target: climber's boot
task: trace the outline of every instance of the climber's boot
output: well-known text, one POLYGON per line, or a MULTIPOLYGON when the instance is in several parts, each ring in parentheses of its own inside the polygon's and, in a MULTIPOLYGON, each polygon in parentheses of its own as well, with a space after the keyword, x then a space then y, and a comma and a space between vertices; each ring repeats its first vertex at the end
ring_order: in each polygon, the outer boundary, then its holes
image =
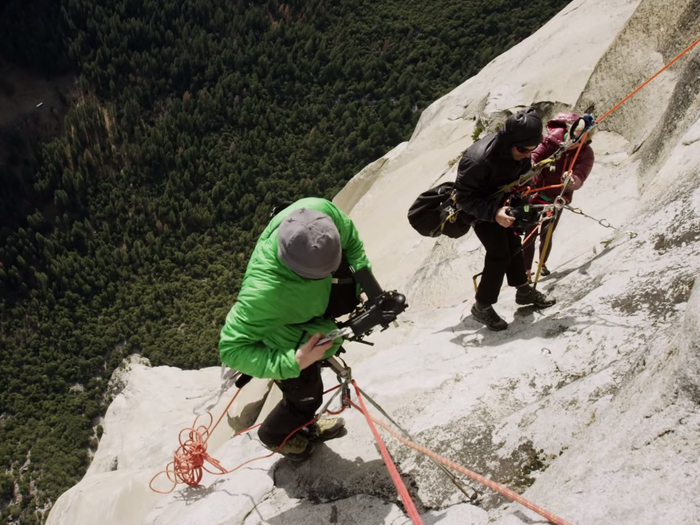
POLYGON ((481 305, 476 303, 471 307, 471 312, 474 319, 482 323, 491 330, 496 331, 501 331, 507 329, 508 325, 507 322, 498 315, 491 305, 481 305))
POLYGON ((301 431, 287 440, 285 444, 280 449, 279 445, 273 446, 263 443, 265 447, 284 456, 292 461, 302 461, 308 458, 313 453, 314 444, 309 440, 301 435, 301 431))
POLYGON ((539 308, 543 308, 550 307, 556 304, 556 300, 550 296, 546 295, 529 285, 525 285, 517 288, 515 298, 515 302, 520 305, 532 305, 539 308))
POLYGON ((299 434, 303 434, 310 442, 319 441, 326 441, 338 437, 345 427, 345 420, 340 417, 332 417, 322 416, 313 424, 301 430, 299 434))

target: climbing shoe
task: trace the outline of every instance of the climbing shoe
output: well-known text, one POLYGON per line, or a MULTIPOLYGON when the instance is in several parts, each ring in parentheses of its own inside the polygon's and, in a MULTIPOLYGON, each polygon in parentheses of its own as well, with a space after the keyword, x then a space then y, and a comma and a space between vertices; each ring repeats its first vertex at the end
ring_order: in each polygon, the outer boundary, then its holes
POLYGON ((532 305, 536 307, 543 308, 553 306, 556 302, 555 298, 550 297, 535 289, 529 285, 517 287, 515 299, 516 303, 520 305, 532 305))
POLYGON ((315 423, 301 430, 300 433, 301 434, 310 441, 324 441, 336 438, 341 433, 345 426, 345 419, 338 417, 332 417, 322 416, 315 423))
POLYGON ((551 273, 544 264, 543 264, 540 273, 540 275, 545 277, 550 275, 551 273))
POLYGON ((491 330, 496 331, 504 330, 509 326, 495 311, 490 304, 480 308, 478 304, 474 304, 471 309, 471 312, 474 319, 482 323, 491 330))
POLYGON ((263 443, 265 447, 284 456, 292 461, 302 461, 308 458, 312 454, 314 446, 313 443, 298 433, 287 440, 287 442, 279 449, 279 445, 273 446, 263 443))

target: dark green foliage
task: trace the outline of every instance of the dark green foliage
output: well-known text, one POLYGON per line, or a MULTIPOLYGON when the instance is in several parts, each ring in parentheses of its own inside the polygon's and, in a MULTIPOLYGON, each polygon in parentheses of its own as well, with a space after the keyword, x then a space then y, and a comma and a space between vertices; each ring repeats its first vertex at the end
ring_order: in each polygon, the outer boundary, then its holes
POLYGON ((14 480, 12 476, 7 474, 0 474, 0 505, 7 504, 13 499, 14 495, 14 480))
POLYGON ((475 142, 479 140, 481 135, 484 130, 484 129, 483 125, 479 124, 477 125, 476 125, 474 130, 471 136, 473 142, 475 142))
POLYGON ((71 64, 78 74, 77 89, 60 135, 30 150, 21 138, 6 138, 10 153, 0 170, 0 295, 0 466, 0 508, 3 517, 29 524, 43 521, 36 509, 52 502, 83 475, 102 429, 96 426, 107 405, 106 382, 125 355, 138 351, 154 363, 191 368, 218 365, 218 334, 236 294, 251 250, 274 205, 309 195, 332 197, 358 170, 410 136, 421 110, 483 67, 491 59, 532 32, 566 4, 568 0, 534 0, 523 6, 516 0, 437 1, 397 0, 218 1, 46 0, 28 6, 15 0, 0 3, 0 55, 53 75, 71 64), (29 27, 39 20, 48 47, 41 47, 29 27))

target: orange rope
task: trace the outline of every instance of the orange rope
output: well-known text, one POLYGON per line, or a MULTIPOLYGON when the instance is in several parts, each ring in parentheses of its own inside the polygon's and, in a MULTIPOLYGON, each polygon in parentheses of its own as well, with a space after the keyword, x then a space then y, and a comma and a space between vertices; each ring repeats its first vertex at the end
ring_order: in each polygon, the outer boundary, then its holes
POLYGON ((619 108, 624 103, 633 96, 654 79, 694 47, 700 43, 700 38, 699 38, 685 49, 672 60, 628 95, 601 117, 597 119, 596 124, 600 123, 603 120, 619 108))
MULTIPOLYGON (((700 38, 699 38, 686 48, 673 59, 645 81, 599 118, 595 122, 596 126, 636 94, 648 84, 693 48, 700 43, 700 38)), ((579 145, 574 156, 568 166, 564 171, 564 173, 570 173, 586 140, 588 134, 587 130, 579 140, 579 145)))
MULTIPOLYGON (((151 479, 149 486, 153 491, 162 494, 171 493, 180 482, 196 487, 201 481, 204 471, 216 475, 232 473, 252 462, 270 457, 279 451, 294 434, 316 421, 318 416, 290 433, 276 450, 266 455, 251 459, 230 470, 225 469, 218 461, 206 452, 206 442, 240 393, 240 388, 227 406, 222 415, 213 426, 211 413, 206 414, 210 419, 209 425, 197 425, 200 415, 196 418, 193 427, 182 430, 179 435, 180 447, 175 453, 173 461, 151 479), (153 487, 153 482, 164 473, 173 485, 168 491, 162 491, 153 487), (211 463, 215 470, 207 469, 205 462, 211 463), (182 434, 188 432, 188 439, 183 441, 182 434)), ((409 516, 415 525, 423 525, 422 520, 374 424, 379 426, 390 433, 402 443, 479 482, 546 518, 554 525, 573 525, 548 511, 538 506, 506 487, 490 480, 406 439, 381 422, 370 416, 365 405, 357 383, 352 381, 360 406, 344 395, 344 400, 348 405, 360 410, 365 417, 376 440, 396 488, 409 516)), ((236 437, 259 426, 259 424, 238 432, 232 437, 236 437)), ((325 394, 343 386, 338 385, 323 392, 325 394)), ((345 405, 338 413, 344 410, 345 405)))
MULTIPOLYGON (((450 460, 426 448, 416 444, 405 438, 393 430, 386 424, 366 414, 365 417, 367 418, 391 434, 402 443, 424 454, 490 488, 508 498, 519 503, 529 509, 539 514, 555 525, 572 525, 571 523, 557 516, 528 500, 506 487, 457 464, 450 460)), ((362 409, 349 399, 349 404, 362 411, 364 410, 364 404, 362 409)), ((353 380, 353 382, 357 391, 358 387, 353 380)), ((361 400, 360 395, 358 390, 358 400, 361 400)))
POLYGON ((562 184, 556 184, 558 185, 553 185, 542 187, 532 188, 528 187, 527 190, 522 193, 523 198, 524 197, 533 193, 537 193, 544 190, 549 189, 563 188, 565 186, 562 184))
MULTIPOLYGON (((184 483, 190 486, 198 486, 201 481, 204 471, 216 475, 229 474, 252 462, 269 457, 278 452, 294 434, 315 422, 318 416, 291 432, 275 450, 266 455, 251 459, 228 471, 218 461, 207 453, 207 441, 234 402, 242 389, 239 389, 224 410, 212 428, 213 417, 210 413, 204 414, 210 418, 209 425, 196 425, 201 416, 197 416, 192 427, 184 429, 180 432, 179 437, 180 446, 174 454, 174 459, 167 465, 165 469, 154 476, 149 483, 149 487, 155 492, 162 494, 169 494, 180 484, 184 483), (154 488, 153 484, 155 480, 165 473, 172 486, 168 491, 162 491, 154 488), (211 464, 215 470, 211 470, 206 467, 206 463, 211 464), (188 433, 188 437, 183 442, 183 433, 188 433)), ((260 426, 259 424, 237 432, 233 438, 260 426)), ((333 391, 342 385, 338 385, 325 391, 324 394, 333 391)), ((345 407, 338 411, 329 413, 336 414, 342 413, 345 407)))

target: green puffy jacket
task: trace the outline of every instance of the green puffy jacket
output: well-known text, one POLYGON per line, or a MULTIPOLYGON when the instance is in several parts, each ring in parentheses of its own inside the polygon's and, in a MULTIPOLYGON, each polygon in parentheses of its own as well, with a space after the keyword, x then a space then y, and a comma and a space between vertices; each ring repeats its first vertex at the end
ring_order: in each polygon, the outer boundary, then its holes
MULTIPOLYGON (((329 201, 317 198, 306 198, 296 202, 282 211, 273 218, 259 239, 249 262, 237 300, 231 309, 221 332, 219 349, 222 362, 233 369, 258 378, 286 379, 300 376, 300 369, 295 357, 296 350, 315 333, 328 333, 336 328, 335 321, 322 317, 328 305, 333 277, 317 280, 306 279, 294 273, 278 258, 278 228, 284 218, 294 210, 302 208, 312 209, 326 214, 333 220, 340 234, 343 252, 349 264, 357 270, 370 265, 353 221, 329 201)), ((324 357, 330 357, 336 353, 342 341, 338 339, 324 357)))

